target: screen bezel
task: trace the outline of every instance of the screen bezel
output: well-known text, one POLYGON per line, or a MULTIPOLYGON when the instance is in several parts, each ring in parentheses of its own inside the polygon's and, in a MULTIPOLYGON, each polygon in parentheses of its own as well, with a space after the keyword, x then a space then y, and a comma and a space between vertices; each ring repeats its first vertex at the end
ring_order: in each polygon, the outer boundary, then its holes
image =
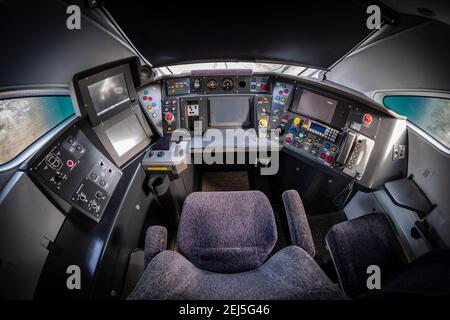
POLYGON ((248 129, 252 127, 253 119, 253 105, 252 96, 245 95, 238 95, 236 96, 218 96, 208 97, 207 101, 208 119, 208 128, 227 129, 248 129), (243 123, 231 122, 213 122, 211 116, 212 112, 211 103, 211 99, 224 98, 233 98, 244 98, 248 99, 248 117, 246 122, 242 124, 243 123))
POLYGON ((319 91, 312 89, 308 87, 296 87, 294 97, 290 106, 289 111, 295 114, 298 114, 304 117, 309 118, 322 124, 343 130, 345 127, 349 113, 349 109, 342 100, 335 96, 329 94, 325 94, 319 91), (324 121, 307 114, 297 111, 297 107, 304 90, 308 91, 321 96, 337 101, 337 102, 332 119, 330 123, 324 121))
POLYGON ((123 64, 82 78, 78 80, 78 85, 84 108, 92 125, 95 126, 121 112, 126 109, 131 107, 136 100, 136 94, 131 71, 129 64, 123 64), (120 75, 123 74, 128 92, 129 100, 99 115, 96 110, 89 91, 89 86, 114 76, 120 75))
POLYGON ((117 114, 94 128, 94 130, 102 143, 115 163, 120 167, 127 162, 132 158, 138 153, 150 144, 152 135, 153 135, 149 125, 146 120, 138 104, 136 104, 130 108, 125 110, 118 114, 117 114), (116 151, 106 132, 109 129, 132 115, 136 116, 145 133, 147 138, 142 140, 142 141, 126 152, 121 156, 116 151))

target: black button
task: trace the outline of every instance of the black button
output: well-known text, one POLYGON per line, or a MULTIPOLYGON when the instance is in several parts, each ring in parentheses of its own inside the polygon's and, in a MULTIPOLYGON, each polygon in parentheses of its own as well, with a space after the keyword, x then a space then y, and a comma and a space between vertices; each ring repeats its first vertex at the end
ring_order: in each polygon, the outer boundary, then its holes
POLYGON ((102 179, 103 180, 100 180, 99 184, 101 185, 99 186, 105 187, 106 185, 106 181, 102 179))
POLYGON ((90 175, 90 178, 95 181, 98 177, 98 175, 94 172, 93 171, 90 175))

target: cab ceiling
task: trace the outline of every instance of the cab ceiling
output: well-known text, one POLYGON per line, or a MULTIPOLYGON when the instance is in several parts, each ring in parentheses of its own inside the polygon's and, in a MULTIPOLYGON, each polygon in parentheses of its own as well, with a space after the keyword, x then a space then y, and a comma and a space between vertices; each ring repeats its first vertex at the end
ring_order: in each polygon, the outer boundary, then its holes
POLYGON ((317 0, 313 1, 257 2, 226 2, 196 3, 164 2, 156 5, 154 1, 139 1, 135 0, 119 1, 104 0, 104 5, 117 23, 145 58, 155 67, 191 62, 222 60, 233 61, 264 61, 297 64, 324 69, 328 68, 368 36, 371 32, 366 26, 366 6, 356 1, 329 1, 317 0))

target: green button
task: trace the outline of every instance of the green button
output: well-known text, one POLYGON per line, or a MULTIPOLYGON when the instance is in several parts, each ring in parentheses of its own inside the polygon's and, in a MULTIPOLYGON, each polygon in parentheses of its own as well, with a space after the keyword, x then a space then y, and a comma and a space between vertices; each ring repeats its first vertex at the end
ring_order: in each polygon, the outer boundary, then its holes
POLYGON ((144 95, 148 95, 149 91, 147 90, 145 90, 144 93, 144 95))

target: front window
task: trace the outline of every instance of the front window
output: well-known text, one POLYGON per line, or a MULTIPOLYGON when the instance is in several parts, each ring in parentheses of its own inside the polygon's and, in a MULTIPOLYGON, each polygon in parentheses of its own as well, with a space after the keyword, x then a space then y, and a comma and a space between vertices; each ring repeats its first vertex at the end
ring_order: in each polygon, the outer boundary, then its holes
POLYGON ((407 117, 410 122, 426 132, 442 144, 448 148, 450 148, 450 99, 434 97, 397 95, 395 96, 385 96, 382 103, 388 108, 402 115, 407 117))
POLYGON ((71 100, 69 96, 43 96, 39 97, 16 98, 10 99, 0 100, 0 165, 1 165, 13 159, 34 142, 53 128, 74 114, 74 109, 71 100))
POLYGON ((270 63, 242 62, 210 62, 208 63, 204 63, 184 64, 162 67, 156 69, 159 75, 175 74, 173 75, 188 73, 194 70, 227 69, 251 69, 255 72, 274 72, 287 75, 302 76, 314 78, 318 78, 320 70, 301 66, 290 65, 270 63))

